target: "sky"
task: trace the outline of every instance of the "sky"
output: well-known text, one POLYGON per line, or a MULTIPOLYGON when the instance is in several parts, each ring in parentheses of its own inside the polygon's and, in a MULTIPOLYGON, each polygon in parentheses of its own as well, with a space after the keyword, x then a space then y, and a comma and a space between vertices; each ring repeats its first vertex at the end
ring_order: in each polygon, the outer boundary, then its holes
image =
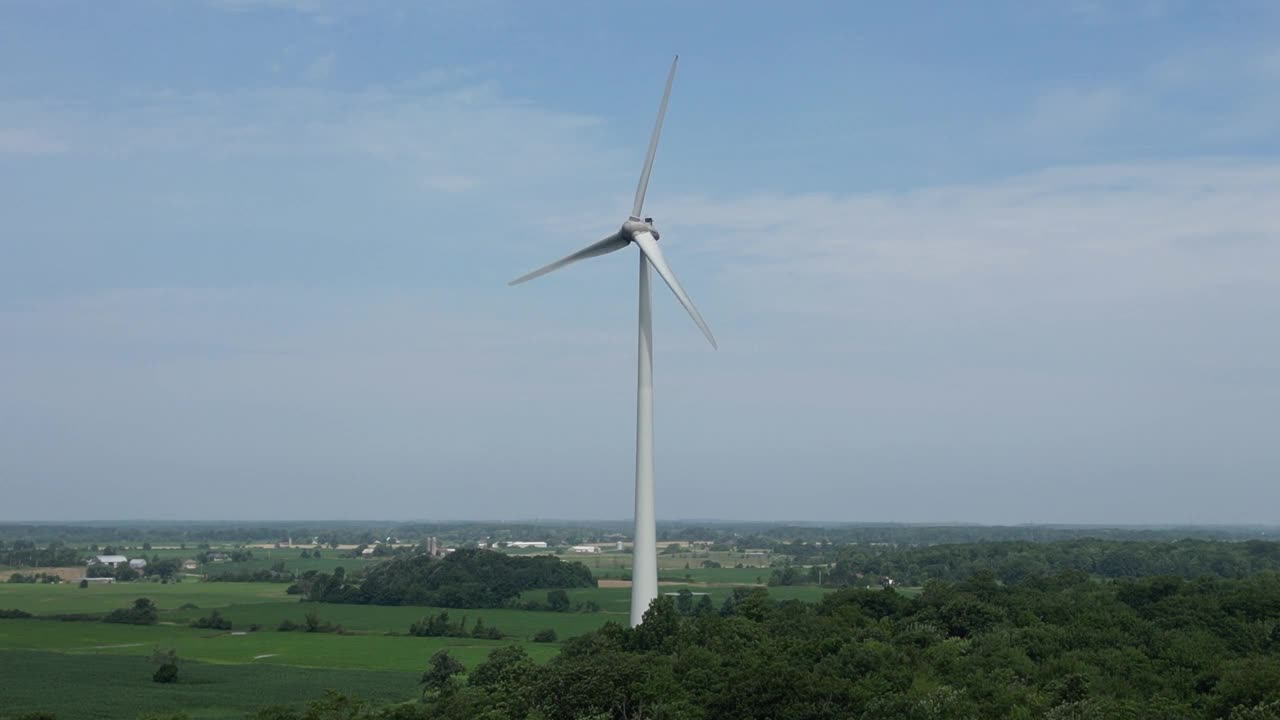
POLYGON ((1276 3, 1072 0, 965 3, 596 2, 227 0, 90 3, 0 1, 0 520, 155 519, 625 519, 633 509, 637 260, 631 248, 510 289, 508 280, 609 234, 626 218, 669 62, 681 59, 647 198, 666 256, 721 343, 714 352, 664 287, 654 287, 658 519, 1034 523, 1277 523, 1280 493, 1280 7, 1276 3))

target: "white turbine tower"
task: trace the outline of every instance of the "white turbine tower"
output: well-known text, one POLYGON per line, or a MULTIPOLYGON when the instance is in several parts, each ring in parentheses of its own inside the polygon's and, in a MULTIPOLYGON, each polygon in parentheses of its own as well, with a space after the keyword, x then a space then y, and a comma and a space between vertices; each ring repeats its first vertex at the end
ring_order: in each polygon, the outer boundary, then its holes
POLYGON ((652 218, 642 218, 643 203, 679 56, 671 65, 629 218, 617 232, 571 255, 511 281, 510 286, 522 283, 581 260, 613 252, 634 243, 639 250, 639 317, 634 538, 630 622, 632 626, 640 624, 644 613, 658 594, 654 482, 652 352, 652 334, 649 271, 650 265, 659 274, 714 348, 716 342, 709 328, 679 283, 663 256, 658 244, 660 236, 652 224, 652 218))

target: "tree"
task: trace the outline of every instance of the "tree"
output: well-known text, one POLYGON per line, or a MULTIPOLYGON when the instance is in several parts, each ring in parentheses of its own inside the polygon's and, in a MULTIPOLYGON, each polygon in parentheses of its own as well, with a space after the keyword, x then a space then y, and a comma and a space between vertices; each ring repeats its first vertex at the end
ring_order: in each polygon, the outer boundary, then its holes
POLYGON ((537 667, 522 646, 513 645, 492 651, 486 660, 475 667, 468 677, 468 685, 492 689, 504 686, 516 686, 522 684, 537 667))
POLYGON ((87 579, 82 579, 79 583, 79 588, 84 589, 88 587, 89 585, 87 579))
POLYGON ((547 628, 539 631, 533 636, 533 642, 546 643, 557 642, 558 636, 555 630, 551 628, 547 628))
POLYGON ((677 595, 676 604, 676 608, 681 615, 687 616, 693 614, 693 596, 691 591, 687 588, 682 588, 677 595))
POLYGON ((448 650, 439 650, 430 659, 428 665, 419 682, 423 689, 422 692, 424 700, 428 692, 433 692, 441 696, 451 693, 456 687, 454 677, 466 671, 462 663, 451 655, 448 650))
POLYGON ((147 598, 138 598, 130 608, 113 610, 103 618, 103 622, 143 625, 155 624, 158 620, 158 611, 153 602, 147 598))
POLYGON ((173 683, 177 681, 179 670, 179 657, 173 648, 166 649, 155 648, 152 653, 151 662, 159 666, 153 675, 153 681, 157 683, 173 683))
POLYGON ((560 589, 547 592, 547 605, 550 610, 556 612, 564 612, 570 610, 571 604, 567 591, 560 589))

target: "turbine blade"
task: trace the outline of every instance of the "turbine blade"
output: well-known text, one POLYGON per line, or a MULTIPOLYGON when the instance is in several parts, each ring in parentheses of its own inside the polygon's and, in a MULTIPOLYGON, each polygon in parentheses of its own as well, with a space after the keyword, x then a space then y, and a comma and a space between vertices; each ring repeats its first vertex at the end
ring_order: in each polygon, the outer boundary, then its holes
POLYGON ((669 73, 653 130, 651 136, 647 154, 635 195, 631 216, 637 220, 641 219, 641 214, 651 171, 672 86, 678 60, 678 54, 673 60, 669 73))
POLYGON ((679 283, 666 261, 653 235, 647 232, 641 232, 634 235, 634 241, 653 267, 666 283, 714 348, 719 349, 710 329, 679 283))
POLYGON ((613 252, 627 246, 628 242, 615 233, 581 250, 545 266, 510 281, 507 285, 512 286, 523 283, 551 272, 565 266, 581 260, 613 252))

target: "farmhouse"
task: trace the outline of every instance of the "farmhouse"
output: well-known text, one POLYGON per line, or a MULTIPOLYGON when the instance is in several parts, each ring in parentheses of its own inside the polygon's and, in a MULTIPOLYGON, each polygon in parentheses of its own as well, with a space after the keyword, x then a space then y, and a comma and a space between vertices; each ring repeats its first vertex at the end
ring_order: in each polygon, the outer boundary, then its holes
POLYGON ((120 555, 99 555, 89 562, 92 564, 105 565, 114 569, 128 562, 127 557, 120 555))
POLYGON ((597 546, 589 545, 577 545, 571 547, 569 551, 576 553, 597 553, 602 550, 597 546))
POLYGON ((208 553, 208 561, 216 563, 226 562, 229 560, 229 556, 225 553, 219 552, 208 553))
POLYGON ((513 541, 508 544, 509 547, 522 549, 529 548, 545 549, 549 545, 544 541, 513 541))
POLYGON ((182 566, 184 570, 196 570, 199 566, 196 560, 191 559, 183 560, 182 566))

